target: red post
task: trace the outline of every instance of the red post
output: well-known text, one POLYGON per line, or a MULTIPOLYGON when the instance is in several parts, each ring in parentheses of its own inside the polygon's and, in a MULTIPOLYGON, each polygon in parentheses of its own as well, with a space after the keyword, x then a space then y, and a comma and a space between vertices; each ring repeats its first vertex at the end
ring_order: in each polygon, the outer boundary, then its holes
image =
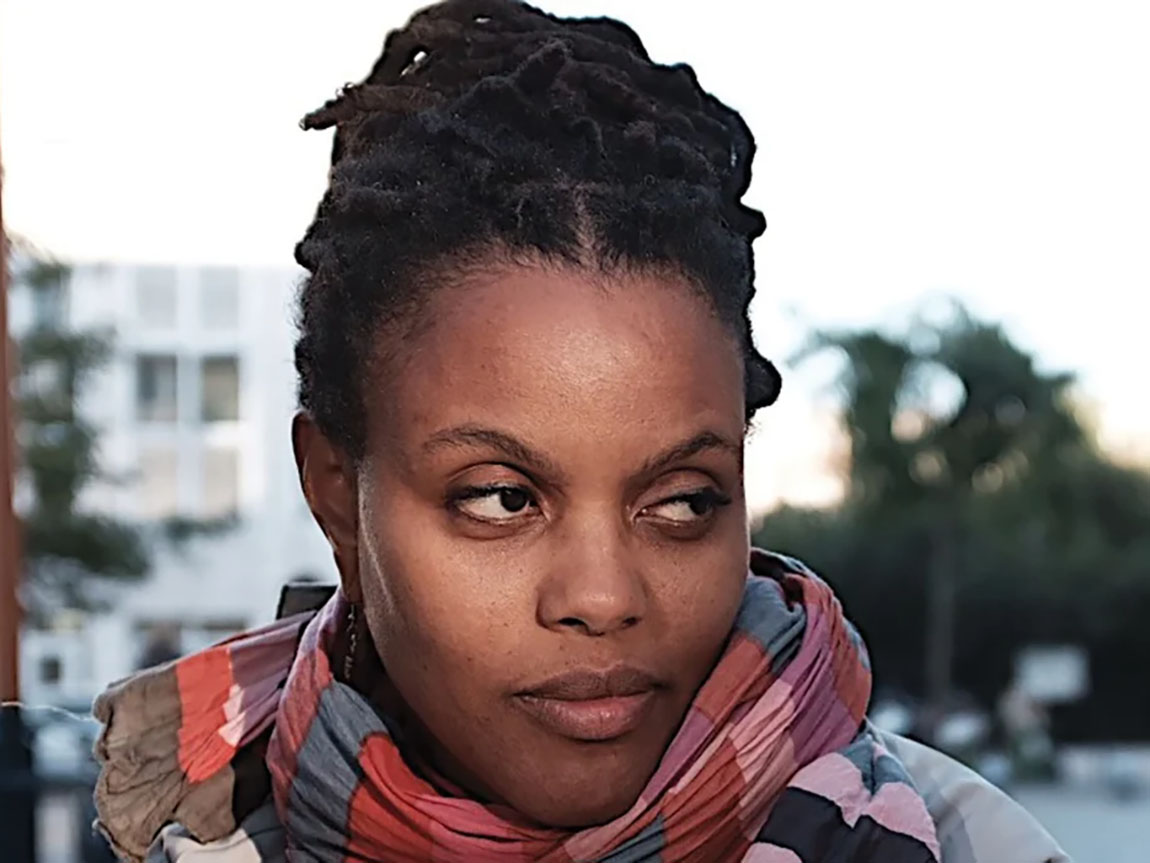
MULTIPOLYGON (((15 444, 15 413, 12 403, 12 360, 7 309, 8 291, 8 245, 0 202, 0 702, 16 702, 19 697, 19 644, 21 617, 19 590, 21 578, 20 532, 14 508, 15 444)), ((5 860, 33 863, 37 857, 35 819, 37 800, 37 781, 34 773, 30 737, 19 705, 0 706, 0 842, 5 860)), ((2 202, 3 168, 0 161, 0 198, 2 202)))
POLYGON ((20 579, 19 531, 14 510, 15 440, 14 430, 15 420, 11 399, 11 354, 7 308, 8 292, 8 245, 3 223, 2 199, 3 169, 0 162, 0 701, 13 701, 19 698, 19 634, 21 617, 18 592, 20 579))

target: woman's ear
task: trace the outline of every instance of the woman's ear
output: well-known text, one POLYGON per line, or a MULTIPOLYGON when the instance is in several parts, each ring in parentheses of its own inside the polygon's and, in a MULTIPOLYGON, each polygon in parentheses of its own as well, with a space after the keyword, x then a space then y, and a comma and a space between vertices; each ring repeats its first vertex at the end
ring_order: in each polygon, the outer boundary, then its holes
POLYGON ((293 450, 302 489, 313 515, 331 546, 345 595, 354 603, 362 602, 358 556, 358 495, 355 469, 349 457, 326 437, 309 413, 301 411, 293 418, 292 431, 293 450))

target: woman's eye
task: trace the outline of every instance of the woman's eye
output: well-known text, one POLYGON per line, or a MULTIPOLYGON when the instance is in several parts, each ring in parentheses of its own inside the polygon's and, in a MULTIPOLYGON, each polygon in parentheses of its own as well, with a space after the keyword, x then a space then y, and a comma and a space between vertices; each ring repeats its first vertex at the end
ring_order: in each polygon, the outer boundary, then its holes
POLYGON ((731 502, 730 498, 712 488, 675 497, 645 508, 644 512, 670 522, 683 523, 697 522, 710 516, 719 508, 725 506, 731 502))
POLYGON ((533 496, 526 489, 510 486, 470 488, 456 499, 455 506, 466 515, 485 521, 509 521, 522 516, 531 508, 537 506, 533 496))

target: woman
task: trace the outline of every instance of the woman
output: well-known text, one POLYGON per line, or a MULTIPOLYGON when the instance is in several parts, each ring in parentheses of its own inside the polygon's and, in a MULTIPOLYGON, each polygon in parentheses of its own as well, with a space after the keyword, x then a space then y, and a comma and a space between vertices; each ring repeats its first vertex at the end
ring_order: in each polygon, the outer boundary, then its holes
POLYGON ((116 686, 99 700, 104 768, 97 794, 103 828, 123 857, 188 863, 392 861, 1038 861, 1065 859, 1038 827, 1008 801, 938 754, 877 733, 864 720, 871 685, 865 652, 827 585, 793 561, 750 550, 743 491, 742 436, 753 413, 776 399, 781 379, 753 345, 747 310, 753 291, 752 241, 765 228, 761 214, 742 204, 755 144, 740 116, 700 89, 690 68, 651 63, 635 33, 613 20, 560 20, 509 0, 448 0, 391 34, 370 76, 303 120, 305 128, 336 128, 329 188, 296 257, 311 274, 302 291, 297 363, 301 406, 292 434, 303 490, 333 550, 341 588, 325 602, 265 629, 116 686))

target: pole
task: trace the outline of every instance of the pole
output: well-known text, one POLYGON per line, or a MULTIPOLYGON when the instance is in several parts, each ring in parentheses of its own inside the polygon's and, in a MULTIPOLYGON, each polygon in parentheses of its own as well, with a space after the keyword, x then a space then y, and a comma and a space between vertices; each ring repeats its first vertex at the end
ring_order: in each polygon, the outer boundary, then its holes
POLYGON ((11 402, 11 386, 9 330, 7 307, 8 303, 8 251, 7 236, 4 231, 2 202, 3 172, 0 164, 0 348, 0 464, 0 701, 9 702, 19 698, 19 675, 18 648, 20 619, 18 593, 20 560, 14 503, 14 420, 11 402))
POLYGON ((12 355, 7 311, 8 291, 8 241, 4 229, 2 203, 3 167, 0 159, 0 705, 0 785, 0 842, 5 863, 36 863, 35 824, 37 791, 29 736, 18 701, 19 695, 19 640, 21 617, 19 591, 21 569, 20 534, 14 506, 15 442, 10 363, 12 355))

